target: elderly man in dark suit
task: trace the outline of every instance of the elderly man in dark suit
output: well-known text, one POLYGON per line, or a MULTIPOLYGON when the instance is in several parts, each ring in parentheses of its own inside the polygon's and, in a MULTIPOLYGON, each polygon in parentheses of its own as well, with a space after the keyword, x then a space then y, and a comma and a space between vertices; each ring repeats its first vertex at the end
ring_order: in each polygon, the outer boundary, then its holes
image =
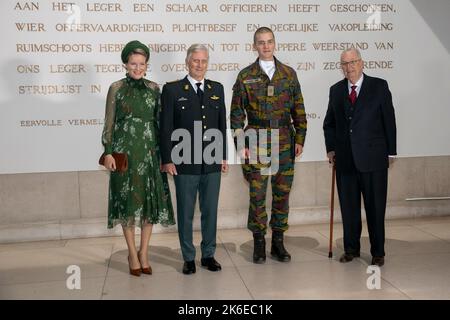
POLYGON ((371 247, 372 264, 380 266, 384 265, 384 255, 385 229, 384 225, 387 193, 388 178, 389 156, 396 155, 396 125, 391 93, 385 80, 369 76, 363 73, 363 63, 360 52, 356 49, 348 49, 341 54, 341 65, 345 78, 335 84, 330 88, 328 109, 323 124, 327 154, 330 162, 336 165, 337 185, 342 216, 344 235, 344 248, 345 252, 340 258, 340 262, 349 262, 360 255, 360 239, 362 226, 361 219, 361 193, 363 196, 371 247))
POLYGON ((226 160, 226 112, 224 100, 224 90, 221 83, 205 79, 209 58, 208 48, 203 45, 194 43, 187 51, 186 64, 190 73, 183 79, 168 83, 163 88, 161 99, 162 108, 160 118, 160 141, 163 170, 174 176, 176 189, 178 230, 182 254, 184 261, 183 274, 191 274, 196 272, 195 259, 196 250, 193 244, 193 219, 196 199, 198 192, 200 201, 202 239, 201 246, 201 265, 212 271, 221 271, 221 266, 214 258, 216 246, 217 212, 221 175, 221 171, 226 172, 228 167, 226 160))

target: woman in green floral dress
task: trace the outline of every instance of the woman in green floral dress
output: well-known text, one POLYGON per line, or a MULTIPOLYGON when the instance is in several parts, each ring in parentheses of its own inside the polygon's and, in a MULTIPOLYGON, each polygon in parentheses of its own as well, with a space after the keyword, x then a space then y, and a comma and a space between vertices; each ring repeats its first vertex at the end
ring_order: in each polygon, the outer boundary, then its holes
POLYGON ((158 116, 160 105, 160 93, 157 84, 145 79, 149 54, 149 48, 138 41, 131 41, 124 48, 121 55, 122 60, 127 70, 126 78, 113 83, 109 88, 106 105, 105 122, 102 139, 105 150, 105 167, 111 171, 110 176, 108 212, 108 229, 121 223, 128 248, 130 274, 138 276, 143 272, 149 274, 153 273, 148 261, 148 246, 153 224, 158 223, 164 226, 173 225, 175 221, 166 174, 160 171, 160 159, 158 145, 158 116), (117 172, 115 161, 112 156, 113 152, 124 153, 128 154, 128 168, 126 172, 117 172), (135 245, 135 227, 137 223, 141 228, 140 250, 138 252, 135 245))

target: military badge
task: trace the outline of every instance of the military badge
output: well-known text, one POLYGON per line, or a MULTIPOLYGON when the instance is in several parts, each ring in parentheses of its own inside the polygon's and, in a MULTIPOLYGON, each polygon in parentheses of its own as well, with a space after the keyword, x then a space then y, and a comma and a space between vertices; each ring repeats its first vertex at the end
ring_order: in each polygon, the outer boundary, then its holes
POLYGON ((212 100, 218 100, 221 98, 215 95, 214 95, 210 97, 212 100))
POLYGON ((261 78, 255 78, 253 79, 249 79, 243 80, 243 83, 246 84, 250 84, 254 83, 261 82, 261 78))
POLYGON ((184 87, 184 90, 187 90, 185 91, 189 90, 189 86, 187 83, 184 87))

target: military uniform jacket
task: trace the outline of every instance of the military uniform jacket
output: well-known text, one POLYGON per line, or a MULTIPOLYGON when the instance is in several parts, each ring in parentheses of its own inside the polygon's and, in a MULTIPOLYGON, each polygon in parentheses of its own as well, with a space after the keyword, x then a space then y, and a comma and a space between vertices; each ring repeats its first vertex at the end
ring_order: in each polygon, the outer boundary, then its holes
MULTIPOLYGON (((235 130, 235 136, 243 132, 236 129, 244 129, 246 118, 249 124, 246 128, 252 127, 251 123, 260 120, 275 120, 293 122, 289 127, 294 127, 295 143, 303 146, 306 134, 307 124, 303 98, 300 85, 295 71, 290 67, 281 63, 275 57, 275 72, 271 80, 261 68, 259 64, 259 59, 245 69, 241 70, 233 87, 233 95, 230 114, 230 118, 231 128, 235 130)), ((283 130, 280 127, 280 136, 284 134, 292 134, 292 130, 283 130)))
MULTIPOLYGON (((205 79, 203 101, 200 101, 194 89, 186 77, 183 79, 165 84, 162 91, 161 101, 162 107, 160 117, 160 143, 162 164, 175 163, 178 174, 201 174, 221 171, 221 161, 226 159, 226 110, 224 100, 224 92, 223 85, 217 82, 205 79), (171 141, 172 133, 177 129, 184 129, 189 132, 191 139, 190 161, 180 163, 176 163, 172 158, 172 149, 181 147, 183 138, 181 138, 177 141, 171 141), (222 157, 214 163, 206 163, 203 155, 206 147, 208 148, 207 153, 210 154, 208 146, 212 143, 218 143, 208 133, 207 129, 218 129, 221 133, 222 140, 221 145, 222 157)), ((213 151, 212 155, 218 156, 213 151)), ((179 154, 184 154, 185 150, 179 154)), ((178 154, 178 150, 174 151, 178 154)))

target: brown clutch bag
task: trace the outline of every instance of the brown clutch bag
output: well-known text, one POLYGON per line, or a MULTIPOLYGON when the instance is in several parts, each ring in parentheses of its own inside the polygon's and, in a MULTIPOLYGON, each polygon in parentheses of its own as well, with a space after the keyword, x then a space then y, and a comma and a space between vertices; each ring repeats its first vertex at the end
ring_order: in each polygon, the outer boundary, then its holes
MULTIPOLYGON (((123 172, 127 171, 128 167, 128 158, 126 153, 113 153, 111 154, 115 160, 116 166, 116 171, 119 172, 123 172)), ((105 154, 102 154, 99 160, 99 164, 103 166, 104 166, 105 160, 105 154)))

